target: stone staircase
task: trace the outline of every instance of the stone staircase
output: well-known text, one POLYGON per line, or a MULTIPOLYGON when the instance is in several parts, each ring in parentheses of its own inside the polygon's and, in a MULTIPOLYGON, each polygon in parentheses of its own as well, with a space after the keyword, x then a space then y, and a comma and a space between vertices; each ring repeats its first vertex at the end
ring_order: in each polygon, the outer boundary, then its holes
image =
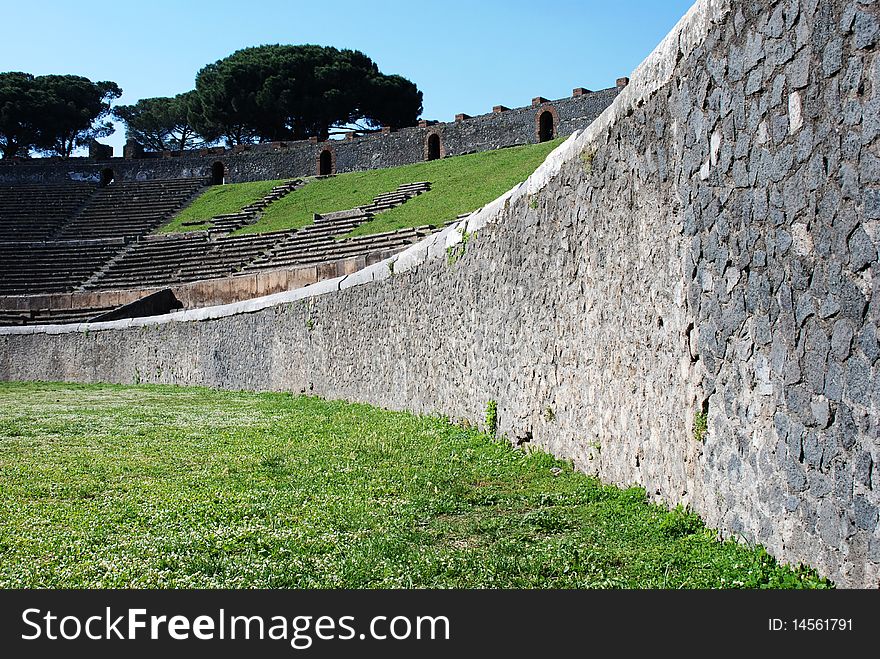
POLYGON ((305 185, 303 179, 292 179, 274 187, 263 197, 235 213, 218 215, 207 221, 200 220, 181 223, 185 227, 203 227, 207 222, 211 225, 207 230, 212 233, 227 234, 247 225, 257 222, 264 210, 271 204, 305 185))
MULTIPOLYGON (((426 226, 339 240, 339 237, 373 218, 374 214, 397 206, 430 189, 430 183, 423 182, 402 185, 392 192, 377 195, 369 204, 344 211, 315 215, 314 223, 298 230, 286 230, 259 234, 229 235, 230 231, 240 226, 236 220, 208 230, 142 236, 133 241, 117 240, 115 250, 78 277, 74 290, 88 291, 170 286, 179 283, 221 278, 263 270, 320 263, 376 253, 392 253, 430 234, 436 227, 426 226)), ((254 221, 267 206, 305 183, 297 178, 275 187, 269 194, 242 211, 248 222, 254 221)))
POLYGON ((431 186, 430 182, 413 182, 415 183, 401 184, 395 191, 388 193, 384 193, 376 196, 370 204, 359 207, 364 213, 375 214, 393 208, 402 204, 412 198, 430 190, 431 186))
MULTIPOLYGON (((413 198, 430 190, 430 182, 418 182, 400 185, 395 191, 378 195, 368 204, 348 210, 322 214, 315 214, 313 223, 299 230, 288 232, 286 238, 280 241, 263 255, 244 267, 245 272, 272 268, 278 268, 315 262, 315 255, 320 255, 319 259, 330 260, 345 257, 347 240, 339 241, 338 237, 373 219, 375 214, 398 206, 413 198)), ((412 241, 409 233, 398 236, 408 244, 412 241)))

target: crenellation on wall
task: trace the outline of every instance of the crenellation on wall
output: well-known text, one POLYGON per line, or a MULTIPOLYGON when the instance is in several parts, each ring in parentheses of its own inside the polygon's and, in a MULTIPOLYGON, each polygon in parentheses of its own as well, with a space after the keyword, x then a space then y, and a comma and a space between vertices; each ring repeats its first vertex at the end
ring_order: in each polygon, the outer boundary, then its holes
MULTIPOLYGON (((238 145, 228 149, 217 147, 184 152, 146 153, 132 145, 126 147, 125 154, 139 156, 135 158, 111 158, 99 163, 85 158, 72 158, 66 161, 35 159, 11 163, 0 162, 0 183, 55 183, 67 180, 99 180, 102 168, 111 167, 118 180, 139 180, 198 177, 210 177, 212 165, 219 160, 225 164, 228 173, 227 182, 238 182, 310 176, 317 174, 317 160, 322 150, 329 148, 334 152, 334 173, 391 167, 423 161, 426 157, 424 146, 428 133, 439 132, 443 137, 441 148, 445 155, 452 156, 536 142, 535 109, 529 106, 475 116, 460 114, 450 123, 427 122, 423 125, 393 130, 389 128, 347 139, 321 141, 316 138, 299 141, 238 145)), ((618 94, 618 87, 550 102, 557 115, 556 135, 565 136, 583 128, 602 113, 618 94)))

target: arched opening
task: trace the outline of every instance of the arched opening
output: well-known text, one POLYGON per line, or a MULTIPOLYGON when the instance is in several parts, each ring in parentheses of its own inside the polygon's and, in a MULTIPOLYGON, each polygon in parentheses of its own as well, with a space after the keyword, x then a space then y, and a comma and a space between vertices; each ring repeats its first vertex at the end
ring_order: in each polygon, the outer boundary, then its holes
POLYGON ((328 176, 332 174, 332 155, 330 151, 326 149, 321 152, 319 160, 319 168, 318 175, 323 176, 328 176))
POLYGON ((441 155, 440 141, 440 137, 437 133, 433 133, 428 136, 427 145, 427 160, 430 161, 440 159, 441 155))
POLYGON ((115 178, 115 174, 111 168, 106 168, 101 170, 100 177, 100 187, 105 187, 109 185, 113 182, 115 178))
POLYGON ((225 183, 225 165, 221 162, 217 161, 212 165, 211 176, 211 185, 221 185, 225 183))
POLYGON ((540 114, 539 121, 538 138, 539 142, 544 142, 552 140, 554 137, 554 118, 553 113, 548 110, 546 110, 540 114))

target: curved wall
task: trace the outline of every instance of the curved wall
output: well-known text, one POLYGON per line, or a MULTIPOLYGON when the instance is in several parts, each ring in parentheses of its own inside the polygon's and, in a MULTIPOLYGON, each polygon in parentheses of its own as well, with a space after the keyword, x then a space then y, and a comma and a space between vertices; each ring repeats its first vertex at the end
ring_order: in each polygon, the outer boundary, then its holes
POLYGON ((268 180, 317 175, 321 151, 330 150, 333 166, 330 173, 337 173, 391 167, 428 160, 427 139, 430 134, 439 134, 441 142, 441 151, 444 157, 539 142, 537 119, 546 109, 554 114, 555 136, 566 136, 589 125, 618 95, 618 87, 552 101, 536 98, 534 106, 513 109, 472 117, 464 117, 459 121, 406 128, 394 132, 370 134, 353 139, 318 142, 298 141, 237 146, 232 149, 218 148, 141 158, 130 159, 114 158, 101 161, 79 158, 61 162, 37 159, 8 163, 0 160, 0 184, 56 183, 71 180, 101 181, 102 171, 111 168, 117 180, 137 180, 187 178, 212 178, 212 168, 217 161, 225 165, 225 182, 268 180))
POLYGON ((691 505, 723 533, 763 544, 782 560, 811 563, 843 586, 877 587, 880 576, 877 464, 880 459, 880 374, 878 370, 880 171, 878 156, 878 25, 876 5, 847 0, 794 0, 753 3, 736 0, 701 0, 635 73, 631 83, 600 118, 553 153, 530 180, 461 223, 390 259, 348 276, 270 297, 163 317, 80 327, 0 329, 0 378, 9 379, 176 383, 252 389, 283 389, 481 421, 488 400, 497 400, 500 433, 550 449, 609 482, 642 484, 654 498, 691 505), (693 437, 694 416, 706 409, 709 429, 701 442, 693 437))

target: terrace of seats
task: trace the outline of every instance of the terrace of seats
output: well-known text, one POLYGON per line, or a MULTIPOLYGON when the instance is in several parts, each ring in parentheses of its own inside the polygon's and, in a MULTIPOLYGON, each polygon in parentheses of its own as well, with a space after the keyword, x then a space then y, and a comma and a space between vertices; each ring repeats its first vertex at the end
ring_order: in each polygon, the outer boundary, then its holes
POLYGON ((103 189, 92 183, 72 183, 46 186, 32 185, 0 187, 0 295, 21 295, 66 292, 75 290, 124 250, 127 241, 142 235, 168 219, 207 184, 201 179, 113 183, 103 189))
POLYGON ((123 240, 30 242, 0 242, 0 295, 21 295, 72 291, 107 262, 123 248, 123 240))
POLYGON ((155 287, 232 276, 237 274, 338 260, 379 251, 401 249, 431 232, 434 227, 423 227, 341 240, 336 239, 373 218, 375 213, 392 208, 430 189, 430 183, 402 184, 396 191, 376 196, 370 204, 347 211, 315 216, 315 222, 301 229, 256 234, 228 235, 217 230, 148 236, 131 244, 101 270, 83 284, 83 290, 106 290, 155 287))
MULTIPOLYGON (((0 226, 0 296, 36 296, 48 294, 149 289, 260 272, 306 266, 398 251, 430 234, 437 227, 427 226, 350 238, 341 238, 353 229, 373 219, 375 214, 399 205, 431 189, 428 182, 402 184, 396 190, 376 196, 369 204, 345 211, 315 215, 313 223, 302 228, 258 234, 231 234, 237 229, 257 221, 268 205, 306 184, 300 179, 287 181, 273 188, 265 197, 236 213, 210 219, 207 230, 149 235, 151 231, 167 221, 207 184, 200 178, 180 181, 123 182, 100 188, 94 184, 77 183, 55 186, 21 186, 0 191, 0 199, 6 203, 0 226)), ((83 322, 111 310, 107 307, 44 309, 45 302, 35 302, 35 308, 22 311, 19 302, 4 310, 0 299, 0 325, 83 322)))
POLYGON ((0 241, 37 241, 46 240, 55 233, 78 211, 87 203, 97 189, 96 184, 72 182, 67 184, 39 185, 0 186, 0 241))
POLYGON ((0 325, 58 324, 84 322, 91 320, 102 314, 112 310, 112 307, 91 307, 75 309, 37 309, 24 311, 16 310, 0 310, 0 325))
POLYGON ((400 185, 397 190, 376 196, 370 204, 346 211, 315 216, 314 223, 296 231, 287 232, 286 238, 280 241, 265 254, 246 266, 245 270, 252 271, 309 264, 361 255, 368 252, 403 247, 411 243, 418 235, 424 235, 425 228, 421 228, 421 234, 416 233, 411 229, 342 240, 337 240, 338 237, 373 219, 375 214, 402 204, 414 197, 431 189, 428 181, 400 185))
POLYGON ((107 186, 99 189, 79 213, 66 222, 53 237, 58 240, 113 238, 141 236, 153 230, 180 210, 208 184, 201 178, 126 182, 114 182, 107 186))
POLYGON ((276 234, 264 234, 214 237, 208 232, 150 236, 133 243, 103 270, 85 282, 82 288, 86 290, 104 290, 161 286, 228 276, 238 271, 253 258, 265 251, 272 242, 278 239, 276 234))

